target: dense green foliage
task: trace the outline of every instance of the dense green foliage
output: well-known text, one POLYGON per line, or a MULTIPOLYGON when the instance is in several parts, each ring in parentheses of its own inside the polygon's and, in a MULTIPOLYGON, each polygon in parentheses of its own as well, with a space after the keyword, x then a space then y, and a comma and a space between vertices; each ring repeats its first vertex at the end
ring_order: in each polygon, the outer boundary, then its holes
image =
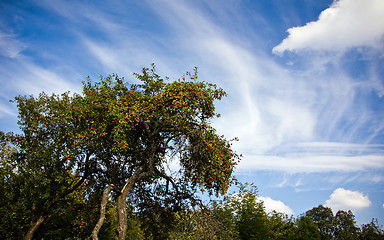
POLYGON ((231 174, 240 158, 232 149, 230 140, 216 133, 210 122, 212 118, 220 116, 215 112, 214 102, 227 94, 222 89, 211 83, 197 81, 197 73, 184 75, 174 82, 168 82, 156 74, 154 69, 144 68, 141 74, 134 74, 142 83, 138 84, 129 83, 114 74, 95 83, 89 79, 83 83, 83 94, 66 93, 59 95, 19 96, 15 98, 19 112, 20 134, 0 132, 0 239, 213 239, 382 239, 384 233, 375 221, 357 228, 352 212, 338 211, 334 217, 331 209, 321 206, 314 208, 298 219, 276 212, 266 213, 263 202, 258 199, 256 186, 240 184, 240 190, 226 199, 208 204, 199 199, 200 192, 217 197, 222 196, 236 180, 231 174), (178 162, 178 169, 168 167, 171 161, 178 162))
MULTIPOLYGON (((331 209, 320 205, 295 218, 276 212, 266 213, 263 202, 257 199, 257 190, 254 186, 240 185, 240 190, 221 201, 216 201, 206 206, 196 203, 195 207, 175 204, 175 200, 146 197, 139 197, 139 194, 156 194, 156 192, 136 190, 129 198, 136 198, 138 201, 129 201, 132 205, 127 205, 127 232, 126 239, 261 239, 292 240, 349 239, 383 239, 384 233, 376 220, 357 228, 352 211, 339 211, 334 215, 331 209)), ((84 186, 61 201, 57 208, 35 233, 34 239, 88 239, 98 215, 99 207, 99 196, 93 196, 84 186)), ((4 161, 7 157, 1 157, 2 177, 3 181, 0 202, 1 200, 0 210, 3 215, 0 226, 0 236, 4 239, 21 239, 23 235, 23 228, 27 228, 31 212, 24 206, 28 201, 28 196, 20 194, 20 190, 15 191, 7 188, 17 183, 8 179, 18 179, 18 172, 12 168, 11 164, 4 161), (16 199, 13 194, 19 194, 16 199)), ((118 221, 113 198, 110 198, 106 208, 106 219, 99 234, 99 239, 113 239, 118 221)))
POLYGON ((220 203, 213 208, 213 212, 226 231, 231 234, 231 239, 261 239, 312 240, 335 239, 341 240, 362 239, 384 239, 384 232, 378 225, 376 220, 359 228, 356 224, 354 214, 350 211, 339 210, 334 216, 331 209, 321 205, 310 210, 296 219, 281 213, 274 212, 266 213, 263 202, 257 198, 257 192, 255 187, 240 184, 240 191, 230 196, 228 200, 220 203))

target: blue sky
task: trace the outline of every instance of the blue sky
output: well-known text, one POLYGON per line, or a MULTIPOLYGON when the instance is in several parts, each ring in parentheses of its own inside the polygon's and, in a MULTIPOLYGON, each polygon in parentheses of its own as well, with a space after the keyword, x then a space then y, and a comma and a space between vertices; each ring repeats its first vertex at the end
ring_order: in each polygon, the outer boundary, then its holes
POLYGON ((200 79, 219 84, 230 95, 216 105, 222 117, 213 121, 214 126, 228 138, 239 137, 235 149, 244 156, 235 173, 238 179, 244 182, 253 182, 259 189, 259 193, 269 209, 276 209, 296 216, 320 204, 331 207, 335 212, 340 209, 353 209, 359 224, 367 223, 374 217, 384 224, 384 21, 384 1, 380 0, 256 0, 203 0, 87 1, 55 1, 49 0, 21 1, 0 1, 0 125, 2 131, 17 131, 17 106, 7 101, 18 95, 36 95, 42 91, 49 93, 81 92, 81 82, 87 75, 96 80, 99 75, 117 74, 133 81, 132 74, 155 62, 159 74, 175 80, 198 65, 200 79))

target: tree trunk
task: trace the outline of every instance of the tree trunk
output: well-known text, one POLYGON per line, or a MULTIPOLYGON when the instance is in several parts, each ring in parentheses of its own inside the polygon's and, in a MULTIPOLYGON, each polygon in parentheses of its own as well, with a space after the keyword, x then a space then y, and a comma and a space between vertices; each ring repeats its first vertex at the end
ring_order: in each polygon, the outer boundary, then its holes
POLYGON ((155 156, 157 148, 156 149, 156 144, 153 137, 154 133, 152 133, 147 123, 144 123, 145 128, 150 140, 150 145, 148 151, 149 159, 146 171, 144 171, 144 166, 140 166, 135 172, 128 180, 124 186, 120 194, 117 199, 117 206, 116 204, 117 209, 118 225, 116 232, 115 240, 125 240, 126 235, 127 231, 127 220, 126 199, 128 194, 133 188, 135 183, 140 179, 148 176, 154 173, 155 169, 155 156))
POLYGON ((127 218, 126 203, 126 199, 128 194, 133 188, 136 181, 142 177, 146 175, 143 171, 143 167, 140 167, 128 180, 124 186, 121 192, 121 193, 117 198, 116 203, 118 223, 118 228, 117 226, 115 240, 125 240, 126 235, 127 231, 127 218))
POLYGON ((105 214, 106 206, 108 201, 108 197, 109 193, 113 187, 113 185, 109 185, 103 192, 103 194, 100 209, 100 216, 98 221, 92 232, 92 236, 91 234, 92 239, 97 240, 98 240, 98 234, 104 222, 105 218, 105 214))
POLYGON ((118 196, 117 201, 117 210, 118 226, 116 230, 116 235, 115 240, 125 240, 127 229, 127 220, 126 201, 126 195, 124 194, 122 194, 118 196))
POLYGON ((24 240, 31 240, 35 232, 38 228, 43 222, 46 219, 41 215, 40 215, 36 222, 31 223, 31 225, 28 230, 26 236, 25 234, 24 240))

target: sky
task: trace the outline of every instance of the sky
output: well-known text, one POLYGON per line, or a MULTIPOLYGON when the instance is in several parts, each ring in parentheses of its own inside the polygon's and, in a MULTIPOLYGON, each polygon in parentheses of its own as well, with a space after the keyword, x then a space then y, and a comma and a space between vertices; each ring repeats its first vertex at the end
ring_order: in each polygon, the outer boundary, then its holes
POLYGON ((199 79, 217 84, 227 92, 228 96, 216 104, 221 117, 212 121, 213 126, 227 138, 239 137, 233 148, 244 156, 235 171, 235 176, 242 182, 254 183, 258 188, 258 194, 268 210, 272 209, 297 216, 321 204, 332 208, 335 214, 338 210, 353 210, 358 224, 368 223, 374 218, 384 225, 384 17, 384 0, 209 0, 153 0, 133 1, 113 0, 109 1, 3 0, 0 4, 0 130, 18 132, 16 105, 8 101, 18 95, 37 95, 43 91, 47 93, 81 92, 83 80, 88 76, 97 81, 100 76, 115 73, 129 81, 136 81, 132 74, 155 63, 158 74, 176 81, 181 75, 197 66, 199 70, 199 79))

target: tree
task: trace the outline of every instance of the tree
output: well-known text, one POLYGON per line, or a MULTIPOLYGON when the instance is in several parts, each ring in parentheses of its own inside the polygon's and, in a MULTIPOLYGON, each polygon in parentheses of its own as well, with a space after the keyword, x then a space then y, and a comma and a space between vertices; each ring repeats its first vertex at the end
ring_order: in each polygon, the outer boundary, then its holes
POLYGON ((361 229, 361 233, 359 235, 359 239, 364 240, 376 240, 383 239, 384 237, 384 230, 379 227, 378 224, 377 219, 372 219, 372 220, 370 223, 362 225, 361 229))
POLYGON ((358 239, 359 229, 356 225, 355 218, 354 214, 349 210, 348 212, 341 210, 336 213, 335 218, 335 238, 338 239, 348 239, 352 240, 354 239, 358 239))
MULTIPOLYGON (((6 143, 2 147, 0 162, 1 169, 0 172, 0 212, 3 216, 0 219, 0 236, 5 239, 22 239, 29 228, 31 222, 35 221, 34 214, 38 211, 37 206, 33 209, 34 204, 39 203, 44 203, 43 199, 39 201, 30 197, 39 196, 44 199, 49 191, 43 191, 39 187, 43 184, 47 184, 35 180, 42 180, 40 173, 32 174, 24 169, 25 165, 19 165, 13 160, 17 150, 6 143)), ((46 238, 49 239, 64 239, 77 237, 82 238, 88 236, 83 234, 90 220, 89 213, 92 214, 92 209, 86 207, 90 202, 85 200, 83 191, 77 191, 67 195, 65 198, 61 199, 56 208, 52 209, 50 218, 46 219, 46 224, 42 224, 34 233, 35 238, 40 239, 46 238), (80 212, 87 212, 87 213, 79 215, 80 212)), ((78 178, 74 175, 71 175, 74 181, 78 178)), ((52 190, 48 185, 46 190, 52 190)))
POLYGON ((276 211, 272 211, 272 212, 268 214, 268 235, 271 239, 280 240, 286 240, 284 239, 290 240, 295 239, 295 232, 294 219, 286 214, 277 212, 276 211))
MULTIPOLYGON (((28 227, 24 237, 26 239, 31 239, 38 228, 53 212, 56 207, 62 203, 60 202, 84 184, 89 175, 89 169, 93 167, 91 159, 93 145, 80 147, 73 143, 80 140, 81 136, 78 133, 82 131, 81 127, 86 127, 80 120, 73 121, 74 117, 71 113, 70 108, 78 103, 79 95, 70 97, 69 93, 65 93, 60 96, 55 95, 49 96, 42 92, 37 98, 24 96, 19 96, 15 98, 19 112, 19 119, 18 123, 21 129, 21 134, 1 134, 1 142, 7 142, 16 149, 10 156, 11 160, 15 165, 15 169, 19 183, 15 188, 14 192, 18 191, 21 196, 28 196, 23 203, 25 212, 29 214, 28 218, 22 216, 22 219, 29 219, 28 227)), ((24 233, 24 227, 20 230, 24 233)))
POLYGON ((296 236, 291 239, 304 240, 320 240, 321 238, 318 228, 313 222, 311 218, 306 216, 300 216, 296 221, 296 236))
POLYGON ((216 116, 213 102, 225 96, 225 92, 215 85, 202 82, 196 82, 197 74, 187 74, 192 81, 180 80, 168 84, 156 74, 154 69, 144 68, 142 73, 135 76, 144 83, 127 85, 122 79, 115 76, 104 79, 97 83, 93 84, 89 81, 84 84, 83 103, 80 109, 74 109, 80 117, 85 118, 93 131, 84 131, 84 139, 93 139, 100 143, 94 154, 104 170, 104 175, 109 183, 114 185, 114 191, 118 194, 116 201, 118 212, 118 234, 117 239, 124 239, 126 230, 126 213, 125 208, 127 195, 134 187, 135 183, 162 188, 163 196, 170 195, 174 198, 191 198, 197 189, 207 190, 209 194, 219 195, 225 193, 231 180, 231 176, 234 166, 239 158, 232 150, 230 142, 222 136, 216 134, 215 129, 211 127, 209 120, 216 116), (167 172, 164 164, 175 158, 179 160, 180 168, 178 172, 167 172), (190 191, 183 191, 187 189, 179 186, 189 185, 190 191))
POLYGON ((222 201, 216 202, 218 201, 214 201, 212 206, 214 215, 218 222, 220 222, 222 226, 222 231, 220 231, 218 235, 219 239, 239 239, 239 234, 234 217, 233 215, 234 215, 233 209, 229 206, 229 204, 222 201))
POLYGON ((335 218, 333 215, 332 209, 321 205, 318 206, 306 212, 306 216, 311 218, 313 222, 318 228, 322 240, 327 240, 334 239, 335 227, 335 218))
POLYGON ((216 219, 213 213, 210 209, 199 210, 189 211, 184 211, 175 213, 175 221, 174 228, 170 231, 169 236, 165 239, 213 239, 233 239, 230 233, 223 229, 223 225, 216 219))
POLYGON ((255 186, 247 184, 241 184, 240 186, 239 193, 232 194, 224 203, 219 206, 222 210, 224 214, 223 215, 229 216, 232 220, 236 230, 238 233, 239 239, 268 239, 268 217, 265 211, 263 202, 257 199, 257 189, 255 186))
POLYGON ((19 177, 16 171, 16 164, 12 160, 13 153, 16 151, 14 147, 12 147, 7 139, 9 137, 0 131, 0 145, 1 149, 0 154, 0 213, 2 217, 0 219, 0 236, 6 239, 18 238, 22 238, 22 227, 27 223, 23 220, 29 216, 24 210, 24 204, 25 198, 22 198, 18 191, 22 185, 19 177))
POLYGON ((88 196, 84 186, 79 189, 80 190, 75 191, 60 201, 60 204, 52 210, 52 213, 36 231, 33 237, 35 239, 85 239, 89 237, 89 234, 92 229, 97 218, 97 208, 92 198, 88 196))
POLYGON ((341 210, 337 212, 335 216, 333 216, 332 210, 329 208, 321 205, 306 212, 306 216, 311 218, 313 222, 317 226, 322 239, 358 239, 359 233, 359 229, 360 228, 356 227, 355 217, 352 211, 345 211, 341 210))
MULTIPOLYGON (((31 188, 32 200, 29 207, 33 213, 31 224, 25 238, 31 239, 35 231, 53 211, 60 201, 86 183, 98 189, 104 188, 112 191, 115 197, 118 224, 116 239, 125 239, 127 228, 127 217, 126 200, 129 193, 138 186, 159 189, 159 198, 170 196, 176 199, 192 199, 198 189, 217 196, 226 192, 232 180, 232 172, 240 157, 232 150, 230 141, 218 135, 209 120, 220 115, 215 113, 214 101, 222 98, 226 93, 215 85, 204 82, 197 82, 197 70, 193 75, 188 73, 175 82, 165 82, 153 69, 143 68, 142 74, 134 75, 143 82, 139 84, 130 84, 113 74, 93 84, 90 79, 83 83, 83 94, 66 94, 49 96, 43 93, 36 98, 32 97, 20 96, 15 99, 19 110, 19 123, 23 134, 10 134, 10 143, 18 149, 14 158, 26 175, 33 176, 37 187, 31 188), (166 164, 171 160, 180 162, 178 171, 167 171, 166 164), (75 178, 71 177, 70 171, 74 174, 75 178)), ((97 228, 94 235, 97 238, 97 228)), ((102 221, 96 227, 102 225, 102 221)))

